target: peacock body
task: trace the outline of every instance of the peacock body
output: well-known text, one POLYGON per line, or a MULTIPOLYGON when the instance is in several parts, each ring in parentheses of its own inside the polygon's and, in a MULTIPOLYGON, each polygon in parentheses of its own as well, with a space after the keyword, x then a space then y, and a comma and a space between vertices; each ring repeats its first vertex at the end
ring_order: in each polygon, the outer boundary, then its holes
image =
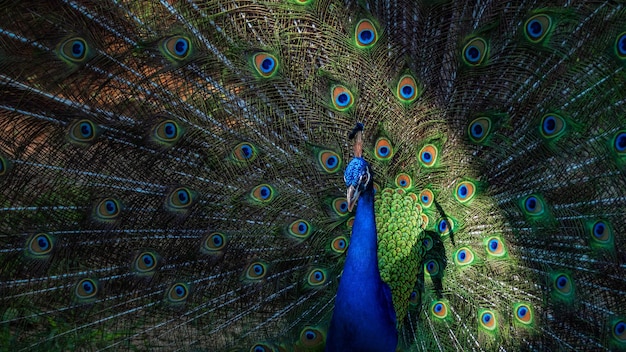
POLYGON ((0 1, 0 319, 0 350, 144 350, 271 351, 626 350, 626 256, 623 245, 626 228, 626 5, 615 1, 368 1, 306 0, 109 1, 0 1), (358 121, 365 127, 352 141, 347 137, 358 121))

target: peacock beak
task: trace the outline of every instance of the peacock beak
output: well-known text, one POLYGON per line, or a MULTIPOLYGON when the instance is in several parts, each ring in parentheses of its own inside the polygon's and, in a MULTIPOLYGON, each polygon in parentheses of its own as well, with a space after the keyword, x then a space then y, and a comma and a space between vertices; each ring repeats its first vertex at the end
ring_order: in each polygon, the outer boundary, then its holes
POLYGON ((360 193, 356 187, 354 186, 349 186, 347 190, 347 195, 346 200, 347 198, 348 211, 351 212, 359 197, 360 193))

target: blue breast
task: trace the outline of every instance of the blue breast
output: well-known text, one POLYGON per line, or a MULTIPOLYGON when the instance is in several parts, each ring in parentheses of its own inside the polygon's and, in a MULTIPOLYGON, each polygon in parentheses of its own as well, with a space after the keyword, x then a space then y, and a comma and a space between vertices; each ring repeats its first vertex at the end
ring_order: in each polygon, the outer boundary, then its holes
POLYGON ((340 282, 330 327, 328 333, 326 351, 332 352, 337 351, 395 351, 397 344, 396 318, 389 287, 381 280, 378 268, 377 257, 377 242, 374 209, 374 196, 371 188, 361 194, 357 206, 350 245, 340 282))

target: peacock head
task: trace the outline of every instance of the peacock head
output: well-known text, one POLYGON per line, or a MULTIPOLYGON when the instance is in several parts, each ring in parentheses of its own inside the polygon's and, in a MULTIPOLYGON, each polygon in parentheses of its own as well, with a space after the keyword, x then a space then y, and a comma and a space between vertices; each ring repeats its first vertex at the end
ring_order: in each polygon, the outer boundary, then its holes
POLYGON ((347 188, 347 198, 348 210, 351 212, 361 193, 370 187, 372 183, 371 170, 369 165, 362 157, 356 157, 351 160, 347 166, 344 174, 344 178, 347 188))

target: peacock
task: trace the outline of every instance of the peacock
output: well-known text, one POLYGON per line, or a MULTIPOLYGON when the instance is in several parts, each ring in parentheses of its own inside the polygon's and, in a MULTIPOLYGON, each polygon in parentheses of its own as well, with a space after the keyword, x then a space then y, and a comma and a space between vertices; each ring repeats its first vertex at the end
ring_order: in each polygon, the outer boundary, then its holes
POLYGON ((55 0, 0 2, 0 351, 505 351, 626 350, 626 12, 626 2, 597 0, 501 1, 418 0, 55 0))

